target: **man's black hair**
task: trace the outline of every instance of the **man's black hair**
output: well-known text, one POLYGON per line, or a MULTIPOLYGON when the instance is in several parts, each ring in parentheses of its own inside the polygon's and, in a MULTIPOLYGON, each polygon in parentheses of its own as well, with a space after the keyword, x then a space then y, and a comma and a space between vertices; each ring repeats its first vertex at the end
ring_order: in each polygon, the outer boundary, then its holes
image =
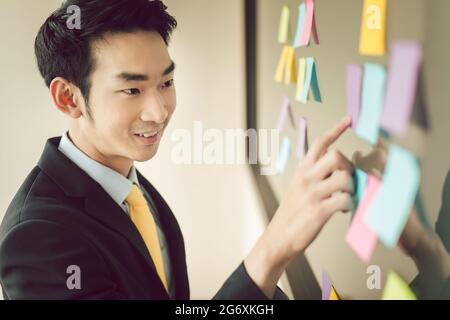
POLYGON ((87 104, 89 99, 90 83, 89 78, 95 67, 95 60, 91 50, 91 45, 93 41, 100 39, 107 33, 132 32, 141 30, 158 32, 167 45, 171 34, 177 25, 175 18, 166 12, 167 8, 162 1, 150 0, 68 0, 58 9, 49 16, 41 27, 35 40, 35 52, 39 70, 48 88, 55 77, 62 77, 74 84, 79 88, 87 104), (80 28, 69 28, 67 21, 74 13, 67 8, 74 5, 80 9, 80 28))

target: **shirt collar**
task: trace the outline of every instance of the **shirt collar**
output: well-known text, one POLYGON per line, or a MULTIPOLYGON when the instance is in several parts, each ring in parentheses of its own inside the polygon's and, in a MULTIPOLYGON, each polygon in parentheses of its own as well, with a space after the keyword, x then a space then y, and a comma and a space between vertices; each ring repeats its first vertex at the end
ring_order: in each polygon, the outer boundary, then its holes
POLYGON ((92 159, 75 146, 70 139, 67 132, 65 132, 61 139, 58 149, 83 170, 93 179, 102 186, 102 187, 111 197, 117 204, 121 205, 126 199, 130 192, 133 183, 139 186, 139 182, 134 164, 131 168, 127 178, 114 170, 92 159))

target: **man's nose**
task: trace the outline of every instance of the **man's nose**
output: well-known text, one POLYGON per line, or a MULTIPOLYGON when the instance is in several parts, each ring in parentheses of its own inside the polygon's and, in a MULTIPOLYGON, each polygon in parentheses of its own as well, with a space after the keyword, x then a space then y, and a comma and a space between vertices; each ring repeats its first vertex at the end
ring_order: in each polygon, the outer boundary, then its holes
POLYGON ((140 117, 142 121, 146 122, 150 121, 155 122, 160 124, 165 122, 168 116, 168 112, 165 107, 165 103, 164 100, 159 93, 155 93, 150 97, 148 101, 145 102, 145 105, 140 117))

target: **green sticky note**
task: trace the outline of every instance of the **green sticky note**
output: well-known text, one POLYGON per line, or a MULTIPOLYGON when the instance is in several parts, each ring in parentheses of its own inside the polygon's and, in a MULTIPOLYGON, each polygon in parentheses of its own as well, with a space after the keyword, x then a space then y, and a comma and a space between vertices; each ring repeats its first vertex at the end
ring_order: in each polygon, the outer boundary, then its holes
POLYGON ((373 145, 377 144, 379 133, 379 127, 384 101, 384 97, 386 78, 386 72, 384 66, 379 64, 369 64, 364 65, 364 75, 362 93, 360 116, 357 127, 356 132, 360 137, 366 140, 373 145))
POLYGON ((288 6, 284 5, 282 9, 279 28, 278 38, 278 42, 283 44, 289 42, 291 42, 291 38, 290 15, 290 10, 288 6))
POLYGON ((396 145, 391 145, 382 182, 382 185, 373 202, 366 213, 365 220, 367 224, 378 236, 381 241, 388 247, 395 247, 405 226, 411 211, 413 207, 420 183, 420 170, 419 165, 414 155, 410 152, 396 145))
POLYGON ((392 271, 390 271, 386 282, 382 297, 382 300, 417 300, 416 296, 405 281, 396 273, 392 271))

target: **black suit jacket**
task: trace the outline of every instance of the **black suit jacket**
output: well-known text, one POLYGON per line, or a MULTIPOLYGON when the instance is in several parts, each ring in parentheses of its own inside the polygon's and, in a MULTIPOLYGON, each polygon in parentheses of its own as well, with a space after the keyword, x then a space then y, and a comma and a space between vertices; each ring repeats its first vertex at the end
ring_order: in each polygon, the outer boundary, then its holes
MULTIPOLYGON (((129 218, 104 190, 101 186, 58 150, 60 136, 48 140, 37 166, 30 172, 9 206, 0 227, 0 279, 5 299, 170 299, 156 272, 155 266, 137 229, 129 218), (67 284, 69 278, 74 272, 67 269, 72 265, 79 266, 81 288, 70 289, 67 284)), ((175 286, 174 299, 189 299, 189 289, 183 236, 173 213, 156 189, 138 172, 138 179, 156 205, 162 229, 167 239, 175 286)), ((213 298, 220 299, 267 299, 251 279, 242 262, 213 298)), ((278 288, 275 298, 287 298, 278 288)))

